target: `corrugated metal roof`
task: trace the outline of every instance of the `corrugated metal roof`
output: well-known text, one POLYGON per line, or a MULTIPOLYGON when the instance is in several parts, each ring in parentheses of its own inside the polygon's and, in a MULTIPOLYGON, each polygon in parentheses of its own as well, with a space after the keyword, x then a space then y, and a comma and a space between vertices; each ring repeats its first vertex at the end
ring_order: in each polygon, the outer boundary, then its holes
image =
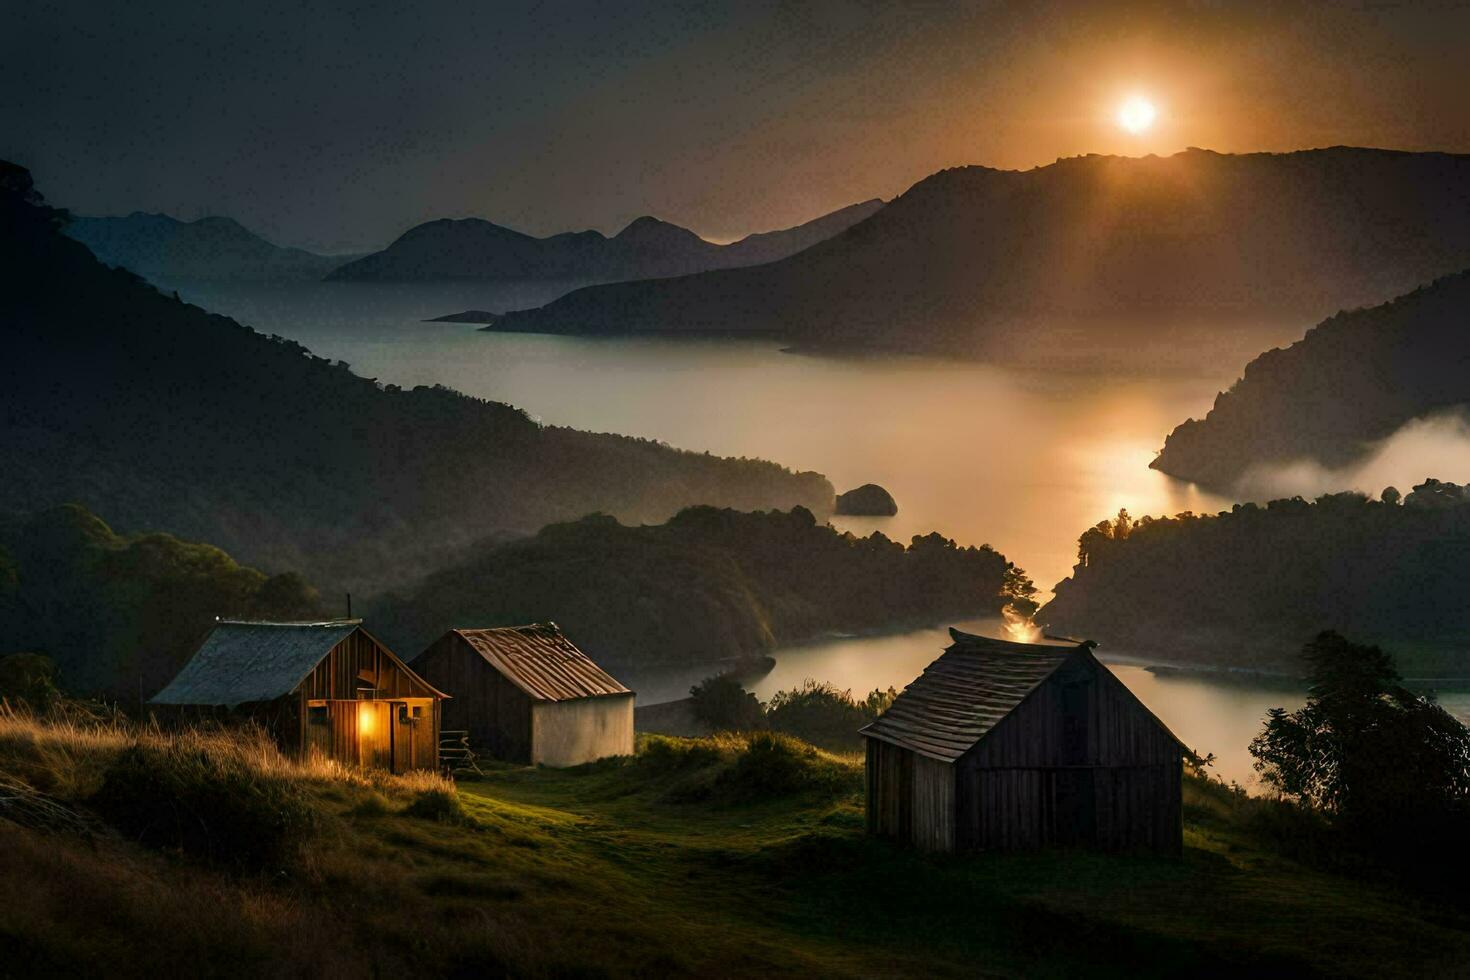
POLYGON ((292 692, 333 647, 361 627, 358 620, 311 623, 219 622, 173 681, 150 700, 156 704, 229 706, 272 700, 292 692))
POLYGON ((453 631, 474 649, 490 664, 532 698, 545 701, 558 701, 633 693, 596 664, 571 642, 553 622, 514 627, 483 629, 458 629, 453 631))
POLYGON ((886 712, 862 730, 864 734, 949 763, 963 755, 1050 675, 1079 652, 1087 651, 1087 643, 1055 642, 1028 644, 989 639, 950 629, 954 643, 905 688, 886 712))

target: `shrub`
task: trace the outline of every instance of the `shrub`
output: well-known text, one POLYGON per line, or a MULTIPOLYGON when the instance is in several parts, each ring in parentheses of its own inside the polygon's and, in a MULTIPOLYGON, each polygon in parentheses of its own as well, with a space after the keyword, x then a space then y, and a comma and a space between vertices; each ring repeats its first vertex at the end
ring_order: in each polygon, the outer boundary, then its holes
POLYGON ((732 799, 744 801, 775 798, 805 792, 831 792, 846 788, 852 781, 850 768, 820 752, 813 746, 787 735, 771 732, 757 732, 750 735, 743 749, 736 754, 733 765, 721 773, 715 784, 716 793, 732 799))
POLYGON ((754 695, 744 689, 736 678, 726 673, 708 678, 690 689, 693 710, 695 717, 715 731, 750 731, 765 727, 765 717, 760 704, 754 695))
POLYGON ((275 751, 262 745, 264 735, 257 733, 233 741, 191 732, 170 739, 140 737, 120 752, 107 769, 101 786, 87 802, 115 828, 149 846, 170 849, 242 871, 282 867, 317 826, 317 815, 300 780, 283 764, 277 769, 259 765, 258 756, 275 751))
POLYGON ((47 656, 33 653, 13 653, 0 658, 0 698, 25 704, 35 711, 46 712, 61 698, 57 683, 57 668, 55 662, 47 656))
POLYGON ((861 703, 855 700, 850 691, 838 689, 829 682, 818 683, 808 678, 798 689, 777 692, 767 706, 767 722, 772 730, 788 733, 820 747, 833 751, 854 751, 860 747, 859 730, 886 710, 896 696, 894 689, 872 691, 861 703))
POLYGON ((452 786, 432 787, 418 791, 413 799, 403 811, 404 815, 425 819, 454 824, 464 823, 467 818, 457 793, 452 786))
POLYGON ((727 733, 705 738, 691 739, 644 735, 634 764, 652 776, 661 776, 660 796, 671 803, 706 802, 746 803, 809 792, 832 794, 857 790, 860 784, 860 770, 851 763, 834 757, 788 735, 764 731, 744 734, 727 733))

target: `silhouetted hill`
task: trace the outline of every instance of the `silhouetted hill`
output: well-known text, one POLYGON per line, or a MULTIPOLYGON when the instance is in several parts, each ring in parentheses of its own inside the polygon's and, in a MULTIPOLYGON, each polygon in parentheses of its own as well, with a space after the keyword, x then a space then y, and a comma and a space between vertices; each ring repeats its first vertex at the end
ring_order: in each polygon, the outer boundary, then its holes
POLYGON ((1219 396, 1204 420, 1186 420, 1169 435, 1152 468, 1203 484, 1227 487, 1255 466, 1285 463, 1306 458, 1337 468, 1358 458, 1372 442, 1387 437, 1409 421, 1439 409, 1470 403, 1470 271, 1452 275, 1380 306, 1337 314, 1308 331, 1303 339, 1286 348, 1268 351, 1247 364, 1242 378, 1219 396))
POLYGON ((1399 501, 1396 491, 1378 502, 1353 493, 1241 505, 1216 516, 1181 514, 1173 518, 1105 521, 1082 535, 1074 574, 1054 586, 1055 597, 1035 617, 1051 631, 1096 639, 1111 653, 1158 657, 1165 661, 1240 667, 1293 669, 1300 645, 1328 628, 1394 649, 1407 675, 1423 677, 1470 677, 1470 608, 1466 602, 1465 568, 1470 567, 1470 489, 1429 479, 1399 501))
POLYGON ((1321 316, 1347 305, 1375 302, 1470 264, 1470 155, 1336 148, 1283 154, 1226 155, 1194 149, 1164 158, 1079 157, 1023 172, 969 167, 938 172, 850 229, 788 258, 756 268, 716 271, 671 280, 585 287, 538 309, 508 313, 494 330, 602 334, 661 332, 776 335, 805 346, 925 349, 979 355, 1037 321, 1157 318, 1214 321, 1280 315, 1321 316))
POLYGON ((858 203, 790 229, 749 236, 726 246, 705 241, 689 230, 648 216, 637 218, 611 239, 593 230, 538 238, 479 219, 441 219, 412 228, 384 250, 336 268, 329 279, 377 281, 483 279, 493 280, 553 279, 609 281, 674 276, 711 269, 750 265, 784 258, 845 229, 883 207, 881 200, 858 203))
POLYGON ((183 280, 231 280, 254 281, 319 279, 354 256, 326 256, 274 245, 227 217, 207 217, 184 223, 167 215, 138 212, 123 217, 73 217, 65 229, 68 235, 86 245, 105 265, 119 266, 155 282, 173 282, 183 280))
POLYGON ((412 657, 451 625, 479 627, 554 620, 599 662, 620 666, 710 662, 743 657, 833 631, 857 631, 998 613, 1009 601, 1029 602, 1030 580, 991 547, 962 548, 936 534, 915 538, 907 548, 877 533, 861 539, 818 523, 807 509, 751 514, 696 506, 657 526, 627 527, 604 515, 546 528, 532 538, 481 551, 463 563, 431 575, 408 598, 382 597, 368 605, 375 631, 412 657))
POLYGON ((404 390, 360 377, 290 341, 266 335, 161 294, 127 271, 105 268, 84 246, 60 233, 63 215, 43 205, 24 169, 0 163, 0 314, 6 355, 0 359, 0 510, 26 511, 64 499, 81 503, 128 531, 158 529, 209 542, 258 567, 299 569, 321 584, 386 587, 438 565, 471 542, 601 510, 634 521, 658 521, 695 502, 750 509, 804 505, 824 513, 832 506, 832 486, 816 473, 794 473, 772 463, 681 452, 655 442, 539 425, 515 408, 437 387, 404 390))

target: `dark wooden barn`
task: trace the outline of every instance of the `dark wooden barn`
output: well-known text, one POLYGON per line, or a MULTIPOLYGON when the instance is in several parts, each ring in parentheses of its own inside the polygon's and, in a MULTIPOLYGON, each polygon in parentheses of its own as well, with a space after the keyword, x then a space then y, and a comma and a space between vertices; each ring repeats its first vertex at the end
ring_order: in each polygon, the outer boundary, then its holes
POLYGON ((554 623, 504 628, 450 630, 412 662, 427 680, 456 694, 445 706, 444 728, 467 731, 474 749, 505 761, 553 766, 571 766, 610 756, 633 754, 634 747, 634 694, 579 650, 554 623))
POLYGON ((1179 853, 1182 848, 1181 782, 1183 745, 1091 652, 1092 643, 1024 644, 988 639, 952 630, 953 644, 900 694, 888 710, 862 731, 866 745, 867 825, 871 833, 897 839, 927 850, 1029 849, 1052 846, 1179 853))
POLYGON ((176 678, 149 702, 181 715, 254 719, 272 733, 284 751, 297 757, 317 753, 347 764, 401 771, 437 768, 442 695, 353 620, 314 623, 218 622, 176 678))

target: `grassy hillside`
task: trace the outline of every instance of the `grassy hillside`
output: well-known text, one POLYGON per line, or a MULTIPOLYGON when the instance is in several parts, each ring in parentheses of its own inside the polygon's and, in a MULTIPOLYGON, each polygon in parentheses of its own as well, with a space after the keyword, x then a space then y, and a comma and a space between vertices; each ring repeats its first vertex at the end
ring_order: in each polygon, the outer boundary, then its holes
POLYGON ((695 506, 658 525, 629 527, 603 515, 544 528, 535 537, 481 550, 468 560, 430 575, 409 597, 384 597, 364 606, 377 634, 413 656, 452 626, 484 627, 554 620, 596 660, 612 667, 664 663, 703 663, 743 657, 833 631, 861 631, 998 613, 1010 602, 1032 611, 1030 579, 990 546, 961 547, 937 534, 914 538, 907 547, 878 533, 860 539, 817 522, 810 511, 747 513, 695 506))
POLYGON ((0 457, 7 463, 0 485, 0 510, 28 511, 67 500, 81 503, 128 532, 159 529, 215 544, 242 560, 270 570, 295 569, 332 590, 402 584, 492 533, 525 532, 600 510, 637 522, 663 520, 682 507, 704 503, 748 509, 802 505, 825 514, 832 507, 832 486, 816 473, 795 473, 773 463, 678 451, 656 442, 539 425, 512 406, 475 399, 441 387, 404 390, 364 378, 305 349, 161 294, 126 271, 104 268, 83 245, 61 234, 66 216, 44 205, 23 168, 0 162, 0 457))
MULTIPOLYGON (((1246 819, 1247 805, 1220 788, 1189 780, 1185 856, 1179 861, 1061 853, 945 858, 923 856, 862 835, 859 763, 769 736, 696 741, 646 738, 638 756, 566 771, 505 769, 455 789, 431 777, 399 778, 283 762, 262 744, 193 733, 178 739, 143 732, 141 741, 170 779, 157 781, 163 798, 198 800, 212 772, 268 795, 286 812, 308 814, 277 833, 278 851, 220 853, 110 824, 102 788, 141 736, 120 726, 57 726, 6 714, 0 720, 0 960, 36 973, 154 974, 179 970, 218 975, 812 976, 919 976, 1221 975, 1240 971, 1366 977, 1443 975, 1470 956, 1470 920, 1460 908, 1432 908, 1407 895, 1306 869, 1278 855, 1246 819)), ((198 806, 223 831, 227 810, 198 806)))

